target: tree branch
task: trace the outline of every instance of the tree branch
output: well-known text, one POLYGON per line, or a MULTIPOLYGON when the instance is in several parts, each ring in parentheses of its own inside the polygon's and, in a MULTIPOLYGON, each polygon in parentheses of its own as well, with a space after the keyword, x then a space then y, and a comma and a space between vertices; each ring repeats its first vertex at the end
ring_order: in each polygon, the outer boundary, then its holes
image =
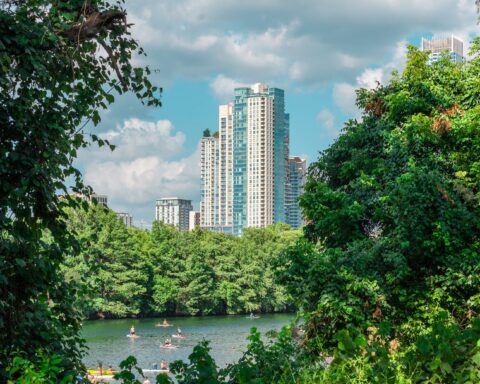
POLYGON ((78 44, 89 39, 96 38, 102 28, 110 30, 115 26, 118 21, 123 21, 126 25, 126 13, 123 11, 115 10, 111 10, 100 12, 87 7, 86 11, 89 11, 86 20, 80 23, 76 23, 69 29, 60 33, 61 36, 65 37, 76 44, 78 44))

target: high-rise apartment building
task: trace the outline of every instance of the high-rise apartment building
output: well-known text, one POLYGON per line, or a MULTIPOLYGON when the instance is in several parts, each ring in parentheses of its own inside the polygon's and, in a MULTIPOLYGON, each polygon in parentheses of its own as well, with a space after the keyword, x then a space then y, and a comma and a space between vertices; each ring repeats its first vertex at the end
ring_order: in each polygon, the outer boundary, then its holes
POLYGON ((117 215, 122 221, 126 227, 132 227, 133 223, 133 216, 126 212, 116 212, 117 215))
POLYGON ((210 136, 210 132, 206 130, 201 141, 201 171, 202 187, 200 208, 200 212, 202 223, 202 227, 213 229, 216 223, 216 200, 218 183, 217 182, 217 176, 218 138, 210 136))
POLYGON ((198 211, 190 211, 189 214, 189 230, 191 231, 195 229, 196 227, 200 226, 200 212, 198 211))
POLYGON ((104 207, 108 207, 108 196, 94 193, 92 193, 89 198, 90 202, 95 202, 104 206, 104 207))
POLYGON ((304 223, 303 215, 298 203, 298 198, 302 195, 306 178, 306 161, 299 157, 290 157, 288 162, 289 166, 289 177, 287 191, 286 214, 287 218, 286 221, 292 228, 299 229, 304 223))
POLYGON ((437 61, 441 58, 442 54, 446 53, 450 56, 450 60, 455 63, 460 63, 465 61, 464 50, 463 45, 463 41, 453 35, 448 37, 443 38, 437 37, 430 39, 422 38, 421 50, 425 52, 430 52, 429 57, 429 62, 432 63, 437 61))
POLYGON ((170 197, 168 198, 163 198, 156 201, 156 206, 155 219, 162 222, 166 224, 172 225, 176 227, 182 231, 188 231, 189 227, 189 212, 193 210, 191 200, 180 199, 176 197, 170 197))
POLYGON ((216 220, 218 225, 218 230, 222 232, 232 233, 233 229, 233 163, 234 159, 233 142, 233 103, 219 106, 218 148, 217 180, 218 184, 218 189, 217 201, 218 203, 216 220))
POLYGON ((250 87, 235 88, 233 102, 219 107, 219 126, 217 135, 213 137, 203 137, 201 144, 201 171, 202 183, 201 226, 209 229, 239 235, 245 227, 262 227, 279 222, 286 222, 289 164, 289 115, 285 113, 284 90, 257 83, 250 87))

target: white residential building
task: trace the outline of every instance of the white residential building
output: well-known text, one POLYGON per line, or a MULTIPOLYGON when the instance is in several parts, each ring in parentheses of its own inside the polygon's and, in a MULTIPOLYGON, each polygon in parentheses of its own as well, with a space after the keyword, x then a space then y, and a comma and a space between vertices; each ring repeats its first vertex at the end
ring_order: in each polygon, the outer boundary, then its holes
POLYGON ((122 221, 126 227, 132 227, 133 223, 133 216, 128 213, 124 212, 116 212, 117 215, 122 221))
POLYGON ((103 195, 94 193, 92 194, 91 194, 89 199, 91 202, 95 202, 98 204, 100 204, 106 207, 108 207, 108 197, 107 195, 103 195))
POLYGON ((218 192, 216 188, 217 184, 217 167, 218 145, 218 138, 209 136, 209 132, 207 129, 208 134, 203 137, 201 141, 201 174, 202 188, 200 208, 201 226, 207 228, 213 228, 216 224, 216 215, 218 215, 216 207, 216 203, 218 192))
POLYGON ((189 231, 191 231, 200 226, 201 225, 200 216, 200 212, 198 211, 190 211, 189 214, 189 231))
POLYGON ((448 54, 452 62, 456 63, 460 63, 465 61, 464 50, 464 44, 462 40, 452 35, 447 37, 436 37, 429 39, 422 38, 421 46, 421 50, 425 52, 430 52, 429 57, 429 62, 432 63, 437 61, 441 58, 442 54, 448 54))
POLYGON ((182 231, 187 231, 189 228, 189 212, 193 210, 191 200, 180 199, 176 197, 166 197, 168 198, 163 198, 156 201, 156 206, 155 219, 166 224, 172 225, 176 227, 182 231))
POLYGON ((231 233, 233 226, 233 162, 234 158, 233 145, 233 103, 219 106, 218 148, 217 181, 217 199, 218 213, 216 218, 216 222, 219 231, 231 233))
POLYGON ((258 84, 253 87, 253 91, 255 95, 247 99, 247 189, 247 227, 263 227, 274 223, 274 106, 273 99, 264 94, 269 88, 264 85, 258 84))

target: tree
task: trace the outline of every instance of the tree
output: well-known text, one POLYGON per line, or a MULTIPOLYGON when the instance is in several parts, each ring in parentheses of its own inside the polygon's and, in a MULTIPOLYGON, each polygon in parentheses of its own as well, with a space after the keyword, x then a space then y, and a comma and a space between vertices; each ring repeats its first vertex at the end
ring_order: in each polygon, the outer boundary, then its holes
POLYGON ((308 180, 300 203, 309 221, 305 229, 306 238, 290 249, 279 263, 280 281, 286 284, 289 292, 299 300, 306 314, 306 344, 312 351, 335 354, 336 362, 331 371, 350 382, 354 377, 348 367, 359 366, 367 382, 391 382, 403 372, 414 382, 463 382, 480 374, 476 361, 478 349, 480 280, 478 276, 480 261, 480 177, 478 152, 480 148, 480 90, 478 79, 480 72, 480 41, 477 37, 472 44, 472 59, 464 64, 452 64, 447 56, 432 65, 428 64, 428 55, 410 46, 406 68, 402 75, 394 74, 390 83, 372 90, 357 91, 357 104, 363 111, 362 119, 349 121, 338 139, 310 167, 308 180))
POLYGON ((242 238, 198 229, 190 232, 181 232, 172 226, 154 222, 150 231, 125 227, 114 212, 96 204, 92 204, 86 209, 66 209, 68 228, 75 236, 80 245, 80 252, 67 255, 62 269, 67 281, 77 281, 87 289, 75 306, 88 318, 121 318, 133 316, 150 316, 170 314, 192 315, 249 313, 253 311, 275 312, 293 308, 288 305, 288 296, 283 288, 274 282, 273 262, 285 248, 294 243, 302 233, 284 225, 273 226, 263 229, 248 229, 242 238))
MULTIPOLYGON (((80 314, 73 304, 77 293, 73 280, 67 282, 59 271, 65 252, 78 253, 78 244, 66 229, 62 207, 78 204, 73 198, 58 198, 58 190, 68 195, 67 178, 74 178, 74 192, 89 193, 82 183, 81 174, 72 164, 78 150, 94 142, 101 146, 109 143, 94 135, 87 135, 83 129, 89 121, 96 125, 100 122, 100 111, 114 101, 113 92, 120 94, 131 91, 147 105, 160 106, 159 91, 147 78, 150 72, 149 68, 133 67, 129 61, 135 52, 144 53, 130 34, 126 13, 119 3, 113 4, 98 0, 36 1, 6 0, 0 3, 0 180, 0 237, 0 288, 0 361, 7 365, 14 353, 20 353, 27 359, 35 360, 38 349, 43 349, 46 355, 59 354, 62 358, 62 365, 66 370, 81 366, 80 314), (52 241, 44 241, 46 235, 52 241)), ((5 372, 0 368, 0 382, 5 372)))

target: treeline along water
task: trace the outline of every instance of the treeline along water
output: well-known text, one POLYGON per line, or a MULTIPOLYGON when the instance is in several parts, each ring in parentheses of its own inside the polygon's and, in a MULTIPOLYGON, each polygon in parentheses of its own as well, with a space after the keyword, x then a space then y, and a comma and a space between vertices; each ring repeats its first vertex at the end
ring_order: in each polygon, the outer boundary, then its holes
POLYGON ((99 205, 90 205, 87 210, 80 209, 67 211, 68 225, 80 242, 82 249, 81 255, 67 257, 64 272, 67 278, 83 281, 88 290, 88 299, 77 303, 87 318, 117 318, 167 315, 198 315, 284 312, 293 309, 284 288, 275 283, 273 266, 279 254, 301 236, 301 232, 282 224, 262 229, 247 229, 241 238, 200 230, 189 232, 179 232, 175 228, 155 222, 149 231, 136 228, 126 228, 114 212, 99 205))

